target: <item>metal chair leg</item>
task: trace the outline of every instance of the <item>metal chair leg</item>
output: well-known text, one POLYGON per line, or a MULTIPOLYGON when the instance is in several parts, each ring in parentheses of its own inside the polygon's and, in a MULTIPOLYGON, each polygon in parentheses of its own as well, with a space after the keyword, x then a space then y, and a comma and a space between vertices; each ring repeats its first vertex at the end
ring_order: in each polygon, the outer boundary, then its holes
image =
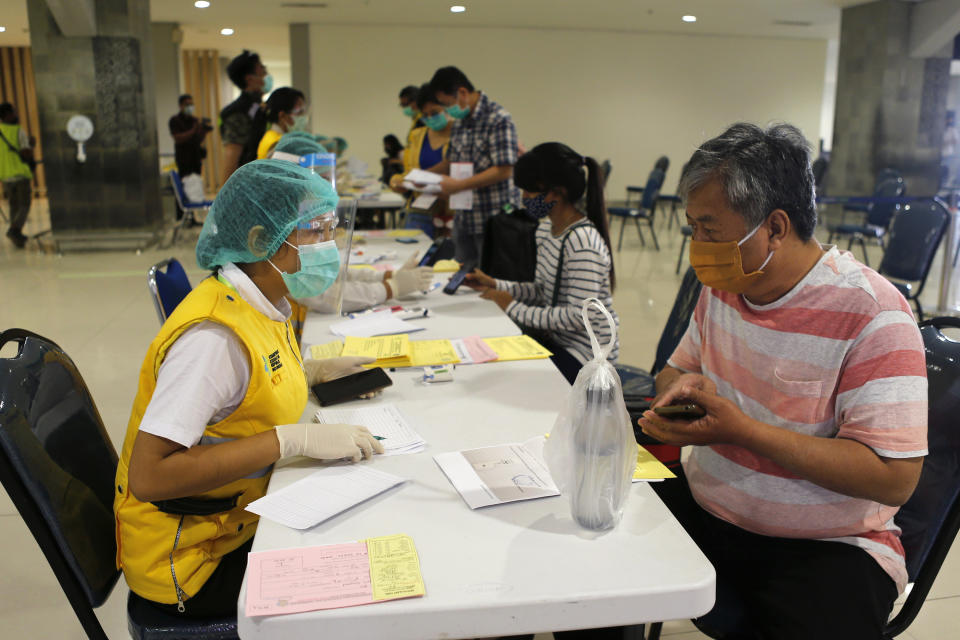
POLYGON ((654 243, 655 247, 657 251, 660 251, 658 240, 655 233, 653 222, 652 218, 650 221, 650 230, 654 243))
POLYGON ((828 243, 828 245, 833 243, 833 241, 835 233, 832 231, 831 231, 828 237, 827 245, 828 243))
POLYGON ((621 248, 624 231, 625 226, 626 218, 623 218, 622 221, 621 228, 618 241, 617 251, 620 252, 621 248))
POLYGON ((864 260, 864 264, 869 267, 869 259, 867 253, 864 237, 859 235, 858 240, 863 254, 864 260))
POLYGON ((911 298, 915 304, 917 309, 918 321, 921 322, 924 320, 924 314, 922 306, 918 297, 911 298))
POLYGON ((660 640, 663 622, 657 622, 655 623, 651 623, 649 632, 647 635, 646 640, 660 640))
POLYGON ((685 245, 687 241, 687 236, 683 236, 683 238, 680 250, 678 257, 676 270, 675 274, 679 274, 681 266, 684 253, 685 245))
POLYGON ((645 239, 642 233, 641 227, 638 218, 634 217, 633 219, 637 228, 639 238, 640 237, 641 244, 645 249, 645 239))

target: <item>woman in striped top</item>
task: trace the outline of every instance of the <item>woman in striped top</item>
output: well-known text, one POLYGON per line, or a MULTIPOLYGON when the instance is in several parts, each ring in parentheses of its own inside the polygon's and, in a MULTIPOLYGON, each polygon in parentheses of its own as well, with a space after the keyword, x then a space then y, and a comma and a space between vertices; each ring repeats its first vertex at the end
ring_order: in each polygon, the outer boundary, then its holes
MULTIPOLYGON (((494 279, 478 269, 467 277, 466 284, 482 292, 482 297, 493 300, 527 333, 532 334, 554 353, 553 362, 572 385, 581 367, 593 357, 592 348, 580 313, 584 299, 595 297, 603 302, 619 327, 619 320, 612 306, 612 294, 615 278, 603 197, 601 171, 595 159, 582 156, 564 144, 553 142, 539 145, 519 158, 514 171, 514 181, 523 191, 523 201, 527 214, 537 219, 549 218, 549 222, 542 222, 536 232, 537 262, 534 282, 516 282, 494 279), (585 192, 585 214, 577 207, 585 192)), ((597 310, 590 310, 589 316, 598 339, 604 345, 611 337, 607 322, 597 310)), ((610 361, 615 363, 619 350, 618 342, 611 352, 610 361)))

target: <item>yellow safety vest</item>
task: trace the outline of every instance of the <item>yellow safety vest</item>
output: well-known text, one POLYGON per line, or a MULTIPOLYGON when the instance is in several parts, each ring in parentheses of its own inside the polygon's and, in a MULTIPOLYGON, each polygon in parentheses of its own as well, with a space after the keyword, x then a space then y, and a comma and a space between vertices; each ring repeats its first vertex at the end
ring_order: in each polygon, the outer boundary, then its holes
POLYGON ((211 499, 239 496, 234 509, 209 516, 182 516, 161 512, 154 504, 141 502, 129 491, 127 478, 132 449, 144 414, 156 386, 158 371, 169 348, 185 330, 207 319, 232 329, 249 354, 251 374, 248 389, 239 407, 225 419, 206 427, 200 444, 211 444, 251 436, 279 425, 298 422, 306 405, 307 386, 298 348, 289 321, 279 322, 268 318, 244 301, 231 286, 211 277, 202 281, 174 310, 150 346, 140 371, 139 383, 117 471, 114 510, 116 518, 117 566, 123 570, 130 589, 143 597, 159 603, 172 604, 196 594, 217 567, 221 558, 253 537, 259 517, 244 510, 244 506, 264 495, 273 466, 196 497, 211 499))
POLYGON ((20 144, 19 139, 20 125, 0 123, 0 133, 9 143, 0 140, 0 181, 24 178, 29 179, 33 177, 28 165, 23 162, 19 154, 20 144), (10 149, 11 144, 17 151, 10 149))
POLYGON ((266 159, 277 143, 284 134, 278 132, 271 128, 269 128, 264 134, 258 145, 257 154, 257 159, 266 159))

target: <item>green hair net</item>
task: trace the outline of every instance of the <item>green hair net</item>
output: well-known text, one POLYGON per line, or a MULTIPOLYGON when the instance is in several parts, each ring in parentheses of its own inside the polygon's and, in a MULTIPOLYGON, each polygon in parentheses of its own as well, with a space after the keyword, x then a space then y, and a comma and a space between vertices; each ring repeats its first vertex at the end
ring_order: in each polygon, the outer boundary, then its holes
POLYGON ((309 221, 324 213, 335 211, 339 199, 331 184, 307 168, 282 160, 265 159, 247 163, 235 171, 219 191, 201 230, 196 249, 197 263, 201 268, 211 270, 228 262, 251 263, 264 260, 272 256, 299 223, 309 221))
POLYGON ((299 132, 293 132, 283 135, 277 143, 273 150, 276 152, 281 152, 293 154, 299 156, 303 156, 314 153, 326 153, 324 147, 317 143, 312 135, 299 132))

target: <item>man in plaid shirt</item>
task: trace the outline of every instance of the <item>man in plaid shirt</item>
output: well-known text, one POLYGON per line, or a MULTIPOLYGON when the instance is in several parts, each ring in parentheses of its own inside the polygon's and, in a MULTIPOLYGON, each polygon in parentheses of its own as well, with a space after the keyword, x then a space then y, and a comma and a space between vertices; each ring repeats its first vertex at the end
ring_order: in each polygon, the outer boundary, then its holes
POLYGON ((457 261, 480 263, 485 221, 508 203, 519 207, 519 193, 513 183, 513 167, 518 157, 518 145, 516 129, 510 114, 481 91, 477 91, 465 75, 458 68, 450 66, 439 69, 434 75, 430 84, 440 102, 455 121, 452 127, 449 149, 445 160, 435 171, 448 174, 450 162, 473 162, 473 176, 460 180, 445 175, 441 183, 442 193, 448 195, 473 189, 473 210, 456 211, 453 234, 457 261))

